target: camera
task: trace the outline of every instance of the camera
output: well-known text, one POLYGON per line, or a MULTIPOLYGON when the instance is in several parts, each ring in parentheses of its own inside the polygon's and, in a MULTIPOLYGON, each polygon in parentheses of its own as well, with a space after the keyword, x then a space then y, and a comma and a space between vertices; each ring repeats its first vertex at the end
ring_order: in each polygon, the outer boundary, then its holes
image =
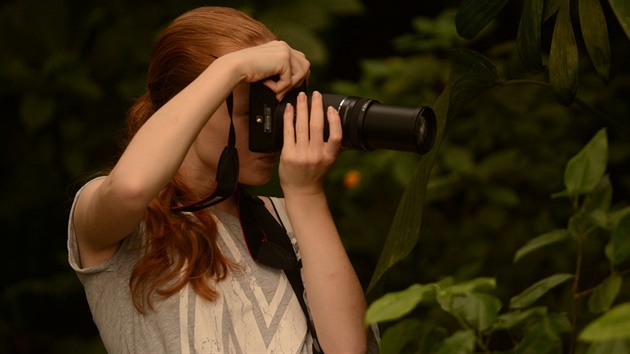
MULTIPOLYGON (((357 97, 322 93, 324 107, 332 106, 337 109, 341 118, 343 133, 342 148, 364 151, 370 151, 376 149, 383 149, 414 152, 420 154, 424 154, 431 150, 435 140, 436 130, 436 119, 433 110, 428 106, 412 107, 406 107, 380 104, 377 100, 357 97)), ((249 150, 256 152, 273 152, 282 150, 283 140, 283 117, 285 108, 288 101, 295 107, 298 92, 305 90, 305 85, 288 93, 281 101, 277 101, 275 93, 261 82, 251 83, 249 98, 249 150)), ((324 139, 328 136, 328 123, 325 119, 325 126, 324 139)))

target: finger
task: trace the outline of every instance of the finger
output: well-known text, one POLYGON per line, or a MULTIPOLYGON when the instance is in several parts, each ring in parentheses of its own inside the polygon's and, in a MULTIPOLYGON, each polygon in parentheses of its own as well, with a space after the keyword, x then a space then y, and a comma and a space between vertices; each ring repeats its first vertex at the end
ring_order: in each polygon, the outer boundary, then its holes
POLYGON ((341 119, 337 110, 330 105, 327 109, 327 117, 329 125, 329 137, 327 143, 325 144, 326 148, 326 151, 332 154, 337 154, 340 152, 343 135, 343 130, 341 122, 341 119))
POLYGON ((299 86, 300 85, 304 84, 307 88, 308 87, 311 71, 309 70, 307 70, 305 76, 304 74, 304 78, 299 82, 299 86))
POLYGON ((291 66, 294 80, 293 84, 298 84, 302 82, 307 79, 310 74, 310 62, 306 58, 305 54, 301 52, 296 50, 292 50, 291 61, 291 66))
POLYGON ((285 107, 283 118, 283 140, 284 138, 283 146, 283 150, 287 148, 293 148, 295 145, 295 141, 294 118, 294 109, 293 104, 287 103, 285 107))
POLYGON ((289 90, 293 87, 292 83, 293 79, 292 78, 293 75, 289 68, 288 68, 278 74, 278 80, 268 79, 264 81, 264 85, 266 86, 276 93, 276 100, 281 101, 289 90))
POLYGON ((303 92, 299 92, 297 99, 297 104, 296 113, 297 111, 295 126, 295 139, 297 147, 308 145, 309 141, 309 116, 307 100, 306 94, 303 92))
POLYGON ((287 79, 284 83, 278 82, 278 89, 276 97, 280 102, 283 99, 287 92, 297 87, 301 86, 301 84, 307 80, 310 73, 310 63, 302 52, 292 49, 291 49, 290 53, 289 66, 285 76, 281 76, 281 79, 287 79))
POLYGON ((316 91, 312 93, 311 104, 310 127, 310 142, 314 149, 322 148, 324 141, 324 112, 322 100, 322 95, 316 91))

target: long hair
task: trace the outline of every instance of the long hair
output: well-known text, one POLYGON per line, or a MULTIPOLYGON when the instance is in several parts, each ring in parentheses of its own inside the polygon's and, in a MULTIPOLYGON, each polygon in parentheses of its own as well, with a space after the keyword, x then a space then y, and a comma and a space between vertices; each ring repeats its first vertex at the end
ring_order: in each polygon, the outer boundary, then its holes
MULTIPOLYGON (((171 212, 170 208, 178 201, 191 199, 191 190, 177 174, 169 183, 149 204, 144 220, 142 233, 145 238, 143 255, 134 268, 129 282, 134 306, 142 313, 146 313, 146 308, 153 309, 152 300, 155 296, 165 298, 174 295, 189 283, 198 294, 209 301, 215 300, 218 295, 213 284, 225 278, 232 264, 221 253, 216 242, 217 230, 216 223, 209 213, 201 212, 195 213, 196 218, 171 212)), ((158 40, 149 64, 147 86, 149 90, 135 101, 127 116, 127 143, 147 120, 163 105, 200 75, 212 62, 215 58, 231 50, 249 47, 276 39, 275 35, 265 26, 239 11, 222 7, 202 7, 190 11, 175 19, 164 31, 158 40)))

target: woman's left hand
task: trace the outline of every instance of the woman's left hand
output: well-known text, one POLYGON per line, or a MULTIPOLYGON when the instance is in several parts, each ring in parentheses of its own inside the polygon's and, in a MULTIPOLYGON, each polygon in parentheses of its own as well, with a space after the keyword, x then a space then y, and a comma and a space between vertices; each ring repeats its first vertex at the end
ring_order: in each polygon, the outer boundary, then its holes
POLYGON ((325 115, 321 94, 315 91, 312 96, 310 119, 307 98, 304 93, 299 94, 295 108, 287 106, 284 116, 284 142, 279 166, 280 181, 284 194, 285 206, 300 250, 302 265, 302 275, 311 313, 321 347, 326 352, 362 353, 366 351, 367 335, 363 322, 366 309, 366 303, 360 282, 346 253, 328 206, 323 187, 324 178, 339 154, 342 140, 342 124, 338 112, 332 108, 327 109, 325 115), (329 138, 324 141, 324 114, 329 122, 329 138))
POLYGON ((306 94, 302 92, 297 97, 297 107, 287 104, 284 114, 284 143, 280 159, 279 173, 281 186, 285 195, 293 193, 295 195, 311 195, 323 192, 323 181, 326 174, 334 163, 340 151, 342 138, 342 132, 341 121, 338 113, 332 106, 326 109, 329 128, 329 138, 324 142, 324 110, 322 96, 319 92, 313 92, 312 97, 310 119, 306 94))

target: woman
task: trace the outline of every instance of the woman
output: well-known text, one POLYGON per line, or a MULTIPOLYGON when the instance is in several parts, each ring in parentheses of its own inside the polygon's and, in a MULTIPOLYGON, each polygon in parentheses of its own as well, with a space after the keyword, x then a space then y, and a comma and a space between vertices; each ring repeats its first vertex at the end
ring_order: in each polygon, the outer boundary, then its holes
POLYGON ((248 84, 262 80, 280 98, 309 78, 309 63, 304 55, 277 39, 266 27, 234 9, 205 6, 182 15, 167 28, 158 41, 149 65, 147 93, 136 101, 128 116, 128 145, 109 174, 90 181, 78 192, 69 218, 69 260, 84 285, 93 317, 108 351, 166 353, 187 352, 309 352, 320 348, 312 342, 314 332, 323 352, 366 352, 367 340, 363 320, 366 305, 360 284, 345 252, 327 206, 321 182, 339 153, 342 131, 338 113, 329 107, 324 118, 321 95, 313 93, 310 113, 303 92, 285 111, 284 145, 280 157, 279 176, 285 200, 265 201, 265 206, 283 223, 301 255, 302 278, 314 330, 309 330, 308 320, 283 271, 259 264, 249 255, 241 226, 238 194, 223 195, 219 204, 193 212, 180 212, 177 208, 212 194, 217 184, 214 178, 233 123, 238 154, 238 183, 257 186, 269 181, 277 156, 248 151, 248 84), (324 119, 328 119, 331 137, 325 142, 323 138, 324 119))

